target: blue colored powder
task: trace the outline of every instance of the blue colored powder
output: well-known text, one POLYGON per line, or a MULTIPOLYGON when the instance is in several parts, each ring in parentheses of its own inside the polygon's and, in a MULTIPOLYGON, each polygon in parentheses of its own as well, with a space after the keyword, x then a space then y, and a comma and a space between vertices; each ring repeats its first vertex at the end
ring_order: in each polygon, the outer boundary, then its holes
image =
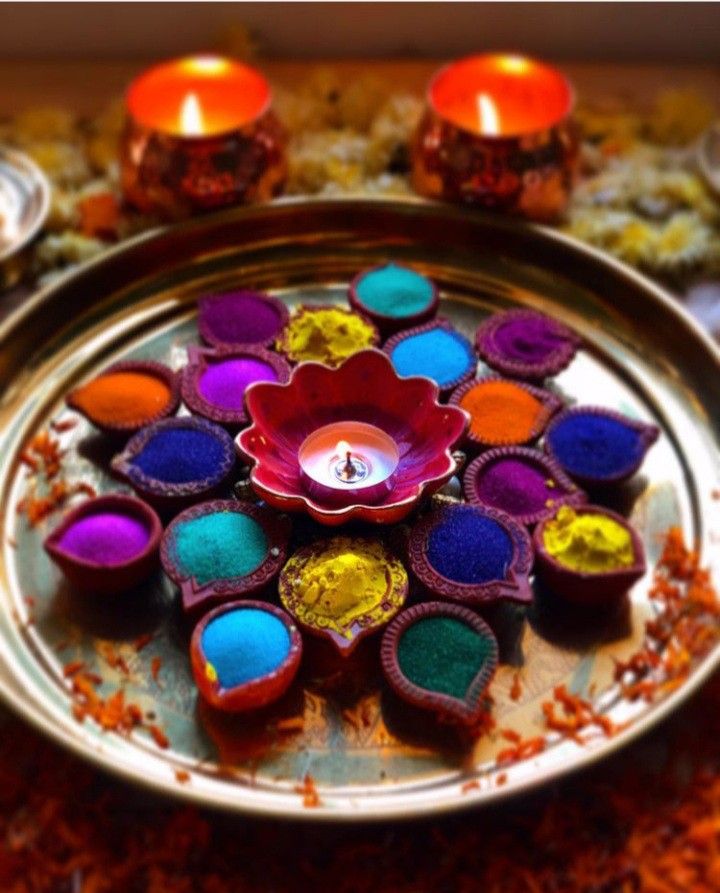
POLYGON ((445 387, 466 373, 468 369, 475 366, 476 360, 471 344, 460 334, 439 327, 404 338, 392 351, 391 359, 398 374, 402 376, 423 375, 435 380, 439 386, 445 387))
POLYGON ((289 654, 291 640, 287 629, 280 619, 266 611, 250 608, 241 608, 225 613, 212 620, 203 631, 201 639, 202 650, 207 660, 214 668, 222 688, 229 689, 255 679, 262 678, 280 666, 289 654))
POLYGON ((549 434, 549 442, 556 457, 569 473, 592 478, 606 478, 622 472, 642 456, 643 446, 638 431, 613 418, 592 413, 574 413, 555 426, 549 434))
POLYGON ((392 263, 367 273, 356 286, 357 294, 363 304, 369 309, 390 317, 401 318, 422 312, 430 305, 433 295, 432 285, 427 278, 405 267, 392 263))
POLYGON ((266 557, 268 549, 267 538, 263 529, 253 518, 239 512, 222 511, 202 516, 179 523, 174 532, 176 558, 181 572, 196 579, 202 585, 216 580, 245 576, 255 570, 266 557))
POLYGON ((513 543, 508 533, 501 525, 469 506, 457 506, 443 512, 442 518, 432 529, 428 537, 427 558, 434 569, 446 578, 459 583, 476 584, 505 579, 513 556, 513 543))
POLYGON ((191 428, 182 428, 174 427, 161 430, 151 438, 132 462, 149 477, 167 483, 185 483, 212 477, 218 472, 225 455, 223 445, 219 438, 207 432, 191 428))

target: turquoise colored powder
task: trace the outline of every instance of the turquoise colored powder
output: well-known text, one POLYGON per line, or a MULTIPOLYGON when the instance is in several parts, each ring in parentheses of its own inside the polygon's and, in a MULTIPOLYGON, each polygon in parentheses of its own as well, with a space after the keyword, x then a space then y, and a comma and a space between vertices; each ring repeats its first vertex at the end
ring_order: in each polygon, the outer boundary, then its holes
POLYGON ((399 640, 397 655, 400 668, 405 677, 420 688, 449 695, 458 698, 464 698, 471 684, 490 654, 492 647, 491 641, 463 622, 451 617, 426 617, 408 627, 399 640))
POLYGON ((427 278, 405 267, 392 263, 367 273, 356 286, 357 296, 367 308, 383 315, 398 318, 415 315, 427 309, 432 300, 433 294, 432 284, 427 278))
POLYGON ((181 571, 194 579, 201 585, 217 580, 248 575, 258 567, 267 555, 268 545, 265 533, 260 525, 249 516, 236 512, 225 511, 200 516, 180 523, 175 530, 175 549, 177 561, 181 571))
POLYGON ((402 376, 422 375, 432 379, 441 387, 447 386, 465 374, 471 368, 475 366, 476 360, 470 343, 460 334, 439 327, 404 338, 393 350, 391 358, 396 371, 402 376))
POLYGON ((287 628, 279 618, 266 611, 250 608, 240 608, 222 614, 210 622, 202 633, 201 645, 205 658, 214 667, 221 688, 229 689, 247 682, 264 677, 280 666, 289 654, 291 641, 287 628))

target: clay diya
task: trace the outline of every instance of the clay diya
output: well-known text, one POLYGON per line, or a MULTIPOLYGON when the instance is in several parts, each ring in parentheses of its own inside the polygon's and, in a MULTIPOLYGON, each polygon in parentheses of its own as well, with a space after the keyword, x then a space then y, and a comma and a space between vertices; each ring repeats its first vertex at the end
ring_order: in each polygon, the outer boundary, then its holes
POLYGON ((162 566, 168 576, 180 589, 183 608, 187 613, 196 614, 238 597, 255 595, 263 591, 277 575, 285 561, 291 525, 287 517, 278 515, 261 506, 232 500, 216 500, 197 504, 179 514, 170 524, 163 535, 160 552, 162 566))
POLYGON ((420 325, 432 319, 437 312, 439 301, 439 291, 431 280, 409 267, 392 262, 361 271, 352 281, 349 287, 348 296, 351 307, 360 313, 370 318, 385 338, 403 329, 420 325))
POLYGON ((408 559, 410 568, 422 585, 434 595, 468 605, 484 606, 503 600, 527 604, 533 599, 529 578, 534 558, 531 539, 526 529, 509 515, 487 506, 463 504, 453 504, 434 510, 419 520, 411 530, 408 543, 408 559))
POLYGON ((299 668, 302 652, 301 636, 291 618, 281 609, 263 601, 235 601, 217 608, 203 617, 194 630, 190 646, 191 666, 197 686, 203 698, 215 708, 230 712, 242 712, 259 708, 279 699, 291 684, 299 668))
POLYGON ((204 350, 191 345, 188 349, 188 363, 183 370, 181 389, 183 401, 192 412, 230 428, 240 428, 248 422, 244 399, 247 387, 257 381, 286 382, 290 375, 290 365, 281 357, 275 353, 260 347, 225 348, 213 350, 204 350))
POLYGON ((383 349, 390 358, 398 374, 403 377, 420 375, 428 377, 438 385, 442 396, 447 396, 453 389, 475 377, 477 366, 477 357, 469 340, 454 328, 448 320, 439 318, 429 323, 399 332, 386 342, 383 349))
POLYGON ((308 361, 321 362, 331 366, 336 366, 358 351, 379 345, 380 335, 374 324, 364 316, 351 310, 331 305, 302 305, 295 311, 276 341, 275 348, 293 363, 308 361))
POLYGON ((570 364, 581 343, 580 337, 569 328, 553 318, 532 310, 518 309, 492 314, 477 329, 475 343, 479 355, 489 366, 508 377, 532 380, 539 380, 556 375, 570 364))
POLYGON ((398 696, 413 705, 436 713, 441 720, 473 725, 486 710, 484 695, 498 664, 498 644, 490 628, 475 612, 467 608, 443 602, 424 602, 401 612, 392 622, 383 635, 381 657, 383 672, 389 684, 398 696))
POLYGON ((287 306, 280 300, 264 293, 248 290, 237 290, 228 292, 205 296, 199 300, 198 331, 203 341, 214 347, 223 348, 246 346, 267 347, 271 346, 288 321, 289 313, 287 306))
POLYGON ((157 565, 157 554, 163 527, 155 511, 143 501, 127 495, 113 494, 91 498, 69 512, 44 542, 44 548, 72 584, 80 590, 106 594, 116 594, 131 589, 152 574, 157 565))
POLYGON ((132 437, 122 452, 112 459, 112 469, 127 480, 136 491, 158 508, 176 510, 187 504, 209 496, 218 491, 228 480, 234 468, 235 458, 232 438, 224 429, 208 421, 192 417, 180 417, 161 421, 143 429, 132 437))
POLYGON ((295 553, 282 570, 279 582, 281 602, 302 628, 313 634, 329 639, 344 658, 349 655, 363 637, 375 632, 388 623, 404 604, 408 590, 408 576, 401 562, 379 541, 356 537, 339 536, 310 545, 295 553))
MULTIPOLYGON (((468 419, 462 410, 439 404, 437 387, 426 378, 399 378, 386 355, 376 349, 356 353, 336 369, 313 363, 299 364, 286 385, 259 383, 249 387, 245 398, 252 425, 237 436, 236 443, 240 456, 253 464, 249 481, 259 497, 280 510, 307 512, 320 523, 337 526, 354 518, 381 524, 395 523, 410 513, 423 497, 440 489, 456 471, 456 463, 450 451, 463 434, 468 419), (345 500, 328 499, 307 485, 307 476, 300 464, 300 453, 310 437, 331 426, 338 437, 320 444, 326 461, 322 466, 328 486, 334 485, 336 492, 346 489, 345 500), (398 464, 382 464, 385 488, 373 488, 371 503, 355 495, 370 478, 374 465, 353 452, 352 435, 344 437, 346 426, 351 433, 361 424, 364 434, 371 430, 384 458, 394 459, 382 445, 393 446, 398 464)), ((306 465, 308 471, 318 475, 316 466, 306 465)))
POLYGON ((492 507, 506 513, 522 524, 529 525, 553 516, 561 505, 579 505, 587 501, 585 493, 567 477, 556 462, 537 450, 520 447, 507 447, 487 451, 479 455, 467 466, 463 478, 463 488, 468 502, 492 507))
POLYGON ((123 361, 110 366, 92 380, 70 392, 66 397, 66 404, 72 409, 80 413, 98 429, 109 434, 129 435, 152 423, 173 415, 177 410, 180 399, 179 378, 168 366, 152 361, 123 361))
POLYGON ((601 407, 579 406, 561 412, 548 427, 544 440, 545 451, 558 463, 565 473, 582 486, 593 488, 620 484, 636 473, 643 461, 647 451, 657 439, 660 432, 656 426, 631 419, 618 412, 601 407))
POLYGON ((621 516, 603 507, 585 505, 574 508, 561 509, 556 517, 541 521, 535 529, 533 538, 537 557, 536 568, 541 579, 549 591, 571 602, 586 606, 614 605, 646 572, 646 563, 642 541, 637 531, 621 516), (587 518, 590 522, 590 529, 584 534, 592 540, 592 560, 599 565, 602 558, 603 570, 584 570, 582 554, 578 552, 578 532, 573 533, 568 527, 574 518, 587 518), (615 547, 610 549, 591 527, 598 519, 606 519, 615 547))
POLYGON ((488 376, 462 385, 453 392, 448 403, 464 410, 470 415, 470 423, 465 437, 469 444, 480 448, 524 445, 532 442, 540 437, 552 416, 562 407, 562 401, 551 392, 517 381, 513 381, 495 376, 488 376))

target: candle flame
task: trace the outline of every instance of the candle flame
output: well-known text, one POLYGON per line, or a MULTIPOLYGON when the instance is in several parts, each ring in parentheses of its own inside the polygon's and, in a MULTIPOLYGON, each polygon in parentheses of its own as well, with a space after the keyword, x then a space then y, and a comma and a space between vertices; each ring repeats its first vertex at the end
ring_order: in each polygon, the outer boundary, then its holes
POLYGON ((223 57, 211 55, 195 56, 183 60, 184 67, 189 71, 196 74, 211 75, 217 75, 222 73, 230 67, 229 61, 223 57))
POLYGON ((204 132, 204 124, 202 110, 198 96, 191 92, 186 95, 183 101, 180 112, 180 129, 183 134, 189 136, 201 136, 204 132))
POLYGON ((499 134, 500 130, 498 110, 494 101, 487 93, 480 93, 477 97, 477 107, 481 133, 490 136, 495 136, 499 134))
POLYGON ((351 448, 350 444, 343 440, 341 440, 336 444, 336 449, 338 456, 345 457, 351 452, 351 448))
POLYGON ((497 64, 500 69, 508 73, 521 74, 528 70, 531 64, 530 60, 526 57, 519 55, 507 54, 509 55, 502 55, 497 57, 497 64))

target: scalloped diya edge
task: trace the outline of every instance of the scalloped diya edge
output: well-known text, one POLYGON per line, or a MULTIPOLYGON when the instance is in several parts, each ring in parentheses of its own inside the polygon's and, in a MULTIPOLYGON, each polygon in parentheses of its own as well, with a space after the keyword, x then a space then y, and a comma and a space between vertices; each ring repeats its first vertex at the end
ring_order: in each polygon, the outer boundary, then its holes
POLYGON ((404 605, 409 591, 409 578, 404 565, 391 550, 378 541, 362 537, 344 537, 340 536, 316 542, 299 550, 293 554, 281 572, 278 585, 280 598, 286 609, 302 628, 313 635, 330 640, 342 657, 349 657, 362 639, 378 631, 390 621, 404 605), (351 623, 341 628, 333 629, 330 622, 322 623, 323 618, 306 609, 296 589, 302 578, 302 573, 309 560, 327 551, 336 541, 348 539, 349 545, 370 542, 384 553, 386 584, 386 591, 377 604, 371 606, 365 613, 353 618, 351 623))
POLYGON ((246 391, 246 403, 253 423, 239 434, 235 441, 239 455, 252 465, 250 479, 257 496, 280 510, 306 512, 319 523, 334 526, 356 519, 382 524, 395 523, 408 515, 422 498, 439 490, 456 472, 456 463, 450 451, 463 434, 468 423, 467 413, 456 407, 448 407, 439 403, 437 386, 429 379, 421 377, 400 378, 395 371, 389 358, 380 350, 370 349, 356 353, 337 368, 311 362, 298 364, 287 384, 255 383, 246 391), (398 442, 401 455, 392 490, 384 502, 370 505, 356 504, 340 507, 314 501, 303 488, 297 455, 300 444, 311 431, 327 423, 349 419, 374 424, 386 431, 398 442), (427 443, 434 440, 437 451, 428 458, 427 443), (360 403, 370 393, 378 401, 374 404, 360 403), (419 457, 413 447, 418 441, 425 452, 419 457), (334 402, 327 401, 332 393, 334 402))
POLYGON ((469 726, 474 724, 485 711, 484 695, 493 677, 497 667, 499 651, 496 639, 491 629, 473 610, 457 604, 437 602, 423 602, 401 612, 390 624, 383 635, 381 647, 381 665, 388 683, 399 697, 418 707, 435 712, 440 720, 458 722, 469 726), (431 617, 450 618, 464 623, 489 643, 490 649, 462 699, 449 694, 420 687, 410 680, 401 669, 398 657, 398 650, 403 634, 416 623, 431 617))
POLYGON ((302 640, 297 627, 290 616, 280 608, 267 602, 251 600, 245 600, 226 603, 205 614, 196 626, 191 637, 190 650, 191 669, 198 689, 205 700, 216 709, 228 712, 243 712, 260 708, 277 700, 284 694, 292 683, 298 671, 302 655, 302 640), (223 688, 216 673, 209 669, 212 665, 205 657, 202 646, 202 635, 209 624, 226 613, 248 609, 266 612, 280 620, 288 632, 290 639, 288 654, 278 666, 270 672, 230 688, 223 688))
POLYGON ((431 531, 447 512, 452 511, 456 506, 448 505, 432 511, 417 522, 410 532, 407 545, 408 560, 412 573, 428 591, 441 598, 465 605, 480 607, 488 606, 504 599, 521 604, 529 604, 533 599, 533 592, 529 581, 534 559, 532 540, 524 526, 509 515, 491 507, 466 503, 461 508, 471 508, 504 528, 512 542, 513 555, 505 579, 476 583, 464 583, 455 581, 439 573, 432 565, 427 557, 427 542, 431 531))
POLYGON ((160 559, 164 571, 180 590, 183 609, 187 614, 195 615, 226 602, 229 598, 256 595, 264 591, 279 573, 286 560, 288 542, 292 527, 290 519, 286 516, 277 514, 260 505, 232 500, 213 500, 192 506, 181 513, 167 526, 160 543, 160 559), (203 516, 226 511, 246 515, 255 521, 263 530, 267 539, 267 553, 261 564, 248 574, 236 577, 224 578, 201 584, 193 577, 188 575, 179 567, 174 551, 174 534, 180 524, 203 516))

